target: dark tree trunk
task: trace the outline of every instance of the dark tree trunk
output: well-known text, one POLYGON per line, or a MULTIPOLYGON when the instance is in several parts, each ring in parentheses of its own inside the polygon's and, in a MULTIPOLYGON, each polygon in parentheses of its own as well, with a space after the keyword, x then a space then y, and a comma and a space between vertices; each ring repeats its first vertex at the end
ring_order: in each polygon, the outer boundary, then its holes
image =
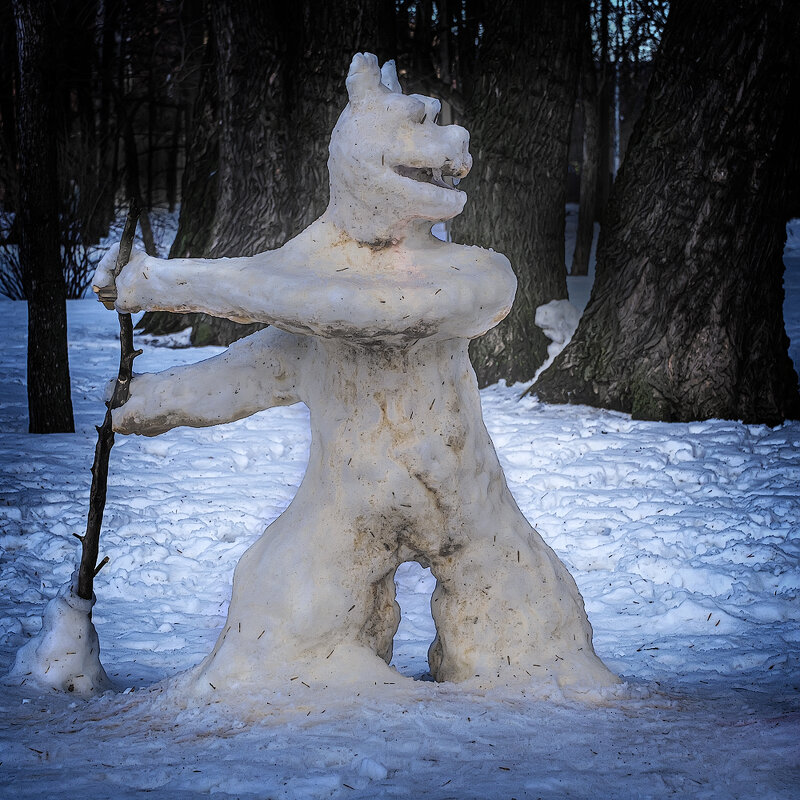
POLYGON ((217 205, 217 190, 219 154, 218 95, 216 73, 214 66, 214 43, 209 35, 201 73, 201 79, 194 107, 187 116, 187 163, 183 174, 181 194, 181 210, 178 230, 168 257, 200 257, 209 254, 212 227, 217 205))
POLYGON ((166 188, 166 196, 168 208, 170 212, 174 211, 178 201, 177 188, 178 190, 178 183, 177 178, 183 119, 183 105, 177 105, 174 111, 174 118, 172 135, 169 148, 167 167, 166 188))
MULTIPOLYGON (((96 0, 62 0, 50 4, 56 8, 59 36, 58 50, 50 56, 58 63, 59 103, 64 115, 58 120, 60 131, 59 171, 61 175, 62 232, 71 226, 80 234, 66 245, 68 251, 80 246, 80 242, 98 242, 102 233, 98 210, 99 185, 101 173, 98 161, 98 137, 94 104, 95 28, 98 10, 96 0)), ((70 272, 70 257, 66 256, 67 268, 70 272)))
POLYGON ((141 184, 139 168, 139 157, 133 125, 129 112, 123 100, 118 107, 118 117, 122 128, 125 148, 126 190, 131 202, 135 203, 139 213, 139 223, 141 228, 144 247, 148 255, 156 256, 157 252, 149 217, 141 193, 141 184))
POLYGON ((597 275, 592 298, 572 342, 532 388, 545 401, 582 403, 629 412, 636 417, 672 421, 719 417, 774 424, 800 413, 795 374, 788 356, 782 316, 782 253, 790 192, 790 166, 800 157, 796 110, 800 104, 800 6, 792 0, 718 0, 702 3, 680 0, 673 3, 645 106, 629 145, 626 159, 614 189, 598 251, 597 275))
POLYGON ((289 223, 286 218, 293 188, 286 162, 291 132, 288 117, 287 70, 287 49, 291 34, 284 3, 264 3, 260 0, 235 0, 211 4, 211 22, 216 44, 216 69, 220 138, 217 187, 218 197, 209 250, 210 256, 250 255, 281 243, 289 223))
POLYGON ((7 211, 15 210, 16 182, 16 139, 14 115, 14 103, 17 57, 17 52, 13 11, 10 2, 0 2, 0 207, 7 211))
MULTIPOLYGON (((209 4, 210 23, 209 56, 205 68, 183 187, 184 199, 178 232, 170 256, 202 256, 251 255, 281 243, 291 208, 291 177, 287 164, 287 149, 290 135, 287 108, 287 43, 291 38, 285 5, 257 0, 230 0, 209 4)), ((152 314, 141 325, 148 332, 162 332, 192 324, 192 342, 199 346, 212 343, 226 344, 258 328, 254 325, 241 325, 199 314, 186 316, 152 314)))
POLYGON ((546 357, 548 340, 534 322, 536 307, 552 300, 567 298, 564 256, 564 214, 569 133, 577 86, 580 34, 584 4, 576 0, 547 0, 530 4, 501 0, 487 13, 475 73, 467 100, 464 123, 470 131, 474 167, 463 185, 469 196, 464 213, 453 221, 454 239, 496 249, 509 257, 520 284, 510 316, 486 335, 472 342, 471 357, 481 386, 504 378, 510 381, 529 380, 546 357))
POLYGON ((290 111, 290 130, 304 133, 293 137, 288 152, 294 203, 281 240, 272 245, 277 246, 301 231, 322 214, 329 200, 327 161, 330 135, 340 114, 348 100, 344 81, 354 54, 365 49, 378 55, 381 63, 394 55, 388 51, 389 32, 379 3, 367 0, 340 0, 336 3, 319 3, 314 0, 298 0, 302 15, 294 20, 298 46, 290 55, 292 64, 289 75, 290 111))
MULTIPOLYGON (((290 134, 287 107, 287 47, 291 37, 287 7, 280 3, 264 3, 260 0, 232 0, 210 4, 211 30, 215 45, 214 61, 219 133, 215 210, 210 228, 206 256, 251 255, 282 243, 291 211, 292 177, 286 163, 290 134)), ((226 344, 257 329, 258 325, 242 325, 197 314, 193 319, 192 342, 197 345, 215 343, 226 344)))
POLYGON ((111 111, 114 88, 114 76, 117 63, 117 49, 116 36, 119 30, 120 12, 120 0, 103 0, 102 43, 100 58, 100 98, 98 120, 98 159, 101 171, 100 193, 98 199, 98 217, 102 234, 106 234, 115 213, 116 182, 114 178, 114 166, 118 140, 117 128, 111 124, 111 111))
POLYGON ((51 6, 34 0, 14 0, 19 72, 19 91, 17 103, 20 256, 28 302, 28 347, 27 380, 30 433, 70 432, 74 430, 68 363, 65 288, 60 256, 59 233, 56 118, 52 57, 55 32, 51 6))
MULTIPOLYGON (((216 47, 213 35, 209 30, 201 72, 201 78, 194 106, 187 115, 187 163, 183 174, 181 194, 181 209, 178 229, 169 254, 169 258, 188 257, 203 257, 209 254, 218 198, 219 134, 218 87, 216 67, 216 47)), ((147 333, 158 335, 169 334, 193 325, 196 320, 208 321, 212 318, 196 314, 178 314, 167 312, 147 312, 136 326, 147 333)), ((203 327, 199 336, 195 333, 195 344, 202 344, 203 327)))
MULTIPOLYGON (((155 132, 157 112, 154 68, 151 60, 148 71, 147 88, 148 101, 147 106, 147 141, 146 164, 146 208, 150 212, 153 208, 154 186, 155 132)), ((152 30, 147 32, 152 34, 152 30)))
POLYGON ((598 178, 599 112, 599 101, 597 91, 597 79, 592 51, 591 34, 587 18, 584 28, 582 47, 581 78, 581 103, 583 122, 583 154, 580 177, 579 213, 575 247, 570 271, 571 275, 588 275, 591 249, 594 236, 594 227, 598 178))
MULTIPOLYGON (((213 256, 249 255, 280 246, 320 215, 328 202, 327 164, 329 135, 346 101, 344 81, 352 54, 384 41, 379 35, 382 5, 364 0, 346 0, 332 5, 300 0, 293 5, 257 0, 230 0, 210 4, 212 55, 207 67, 201 99, 201 108, 185 174, 180 227, 170 256, 213 256)), ((144 329, 161 333, 191 323, 193 344, 226 344, 262 326, 242 325, 202 315, 181 317, 148 314, 144 329)))
POLYGON ((612 181, 610 156, 611 146, 611 128, 612 74, 609 56, 609 36, 610 0, 601 0, 600 27, 599 31, 600 41, 600 80, 598 89, 598 165, 595 219, 602 220, 609 198, 612 181))

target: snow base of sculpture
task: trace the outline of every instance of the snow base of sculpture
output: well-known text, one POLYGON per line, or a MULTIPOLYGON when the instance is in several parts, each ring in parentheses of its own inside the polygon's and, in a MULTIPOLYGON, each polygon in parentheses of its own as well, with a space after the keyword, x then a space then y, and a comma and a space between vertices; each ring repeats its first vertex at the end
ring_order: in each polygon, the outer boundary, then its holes
POLYGON ((41 686, 83 695, 97 694, 111 688, 111 683, 100 661, 100 649, 98 637, 91 619, 91 610, 96 601, 81 598, 74 591, 74 580, 61 589, 45 608, 41 630, 17 652, 14 664, 8 677, 16 682, 41 686))

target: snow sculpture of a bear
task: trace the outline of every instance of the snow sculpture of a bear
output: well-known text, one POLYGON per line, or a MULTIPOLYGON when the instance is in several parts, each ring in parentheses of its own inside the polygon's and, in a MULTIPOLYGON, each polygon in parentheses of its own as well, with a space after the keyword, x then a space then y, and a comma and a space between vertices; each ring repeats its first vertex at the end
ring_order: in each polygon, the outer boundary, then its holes
POLYGON ((116 291, 119 311, 158 309, 205 312, 239 321, 261 321, 272 326, 232 345, 225 353, 195 365, 134 378, 128 403, 113 413, 116 431, 154 435, 180 425, 206 426, 234 420, 268 407, 302 401, 311 409, 312 441, 308 470, 293 502, 244 555, 236 569, 228 619, 212 653, 189 676, 199 690, 268 686, 295 678, 326 681, 397 680, 387 666, 399 617, 393 578, 398 564, 411 559, 431 568, 438 582, 431 604, 438 635, 429 652, 430 671, 437 681, 469 681, 481 686, 544 682, 597 687, 617 681, 592 650, 592 633, 578 589, 562 563, 527 522, 512 498, 482 418, 478 391, 467 343, 501 321, 511 309, 516 283, 507 258, 490 250, 438 241, 430 235, 431 224, 460 214, 467 196, 446 180, 469 172, 468 133, 462 127, 437 125, 438 100, 402 93, 392 63, 380 70, 375 55, 355 55, 347 79, 349 101, 332 134, 330 149, 330 204, 323 216, 282 248, 246 258, 160 260, 138 252, 115 278, 116 247, 102 261, 95 280, 95 290, 116 291))

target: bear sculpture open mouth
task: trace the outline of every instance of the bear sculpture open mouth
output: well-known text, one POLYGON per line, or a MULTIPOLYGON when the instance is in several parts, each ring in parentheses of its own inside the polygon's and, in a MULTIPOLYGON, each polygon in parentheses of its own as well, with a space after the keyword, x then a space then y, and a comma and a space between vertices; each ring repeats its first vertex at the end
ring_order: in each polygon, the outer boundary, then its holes
POLYGON ((419 182, 431 184, 444 189, 455 190, 456 187, 452 184, 445 181, 445 177, 452 178, 463 177, 463 170, 455 171, 446 164, 439 167, 413 167, 405 165, 398 165, 394 167, 394 172, 402 177, 414 180, 419 182))

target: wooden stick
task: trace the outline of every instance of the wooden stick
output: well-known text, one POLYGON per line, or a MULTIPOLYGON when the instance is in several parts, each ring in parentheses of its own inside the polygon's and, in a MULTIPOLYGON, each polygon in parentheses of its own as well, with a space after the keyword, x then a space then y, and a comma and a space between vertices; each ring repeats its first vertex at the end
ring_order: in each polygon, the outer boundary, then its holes
MULTIPOLYGON (((142 351, 133 348, 133 328, 131 314, 118 313, 120 332, 120 360, 117 381, 102 424, 96 427, 98 435, 93 465, 86 533, 80 539, 82 548, 77 591, 78 596, 88 600, 93 598, 93 578, 109 559, 105 558, 98 567, 99 539, 106 501, 109 457, 114 441, 111 411, 128 401, 133 361, 142 351)), ((131 203, 125 225, 115 269, 116 276, 130 259, 139 213, 138 205, 134 199, 131 203)))

